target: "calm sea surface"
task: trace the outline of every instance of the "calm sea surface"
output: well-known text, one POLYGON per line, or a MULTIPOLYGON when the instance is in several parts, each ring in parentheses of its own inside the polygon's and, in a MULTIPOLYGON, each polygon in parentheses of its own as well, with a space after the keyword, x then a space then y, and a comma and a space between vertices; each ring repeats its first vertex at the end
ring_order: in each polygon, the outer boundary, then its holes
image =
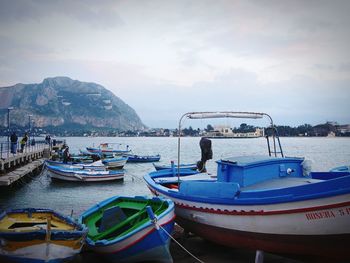
MULTIPOLYGON (((20 186, 2 187, 0 194, 0 209, 31 207, 42 208, 51 208, 68 215, 73 211, 73 217, 77 217, 86 209, 100 201, 115 195, 151 195, 142 178, 147 173, 154 170, 152 163, 137 164, 127 163, 125 167, 125 177, 123 182, 82 183, 62 182, 52 181, 44 172, 30 180, 21 181, 20 186)), ((312 161, 312 171, 326 171, 336 166, 345 165, 350 165, 350 138, 281 138, 282 147, 286 156, 300 156, 312 161)), ((118 143, 130 146, 134 154, 146 155, 161 154, 161 163, 168 164, 172 160, 177 160, 177 138, 173 137, 160 138, 146 137, 96 137, 92 138, 82 137, 65 137, 66 142, 70 147, 71 153, 78 152, 79 149, 105 142, 118 143)), ((225 157, 242 155, 261 154, 267 154, 266 140, 262 138, 256 139, 212 139, 214 158, 208 164, 209 172, 215 173, 216 165, 215 160, 225 157)), ((199 138, 181 138, 181 163, 195 162, 200 159, 199 138)))

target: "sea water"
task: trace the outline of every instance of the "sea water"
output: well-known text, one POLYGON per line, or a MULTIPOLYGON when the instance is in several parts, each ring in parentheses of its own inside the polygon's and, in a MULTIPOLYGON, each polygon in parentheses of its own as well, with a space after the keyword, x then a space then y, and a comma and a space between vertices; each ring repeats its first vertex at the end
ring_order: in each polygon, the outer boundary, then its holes
MULTIPOLYGON (((153 163, 128 163, 124 166, 125 172, 125 177, 123 181, 90 183, 70 182, 63 182, 51 180, 44 171, 40 174, 19 182, 16 186, 2 187, 0 194, 0 209, 20 208, 29 207, 54 209, 68 215, 73 213, 73 217, 78 217, 84 210, 101 201, 115 195, 124 195, 128 196, 141 195, 151 195, 143 179, 144 175, 154 170, 153 163)), ((285 156, 302 157, 311 161, 312 171, 327 171, 335 166, 350 165, 350 138, 293 137, 283 138, 281 142, 285 156)), ((101 143, 114 143, 114 147, 125 149, 127 144, 134 154, 143 155, 150 155, 161 154, 160 164, 169 164, 172 160, 177 162, 178 154, 178 138, 174 137, 66 137, 56 139, 64 139, 69 146, 71 153, 78 153, 80 149, 84 150, 88 146, 97 146, 101 143)), ((208 172, 216 173, 216 165, 215 161, 222 158, 243 155, 268 155, 266 138, 255 138, 253 139, 212 139, 213 157, 207 164, 208 172)), ((200 137, 185 137, 181 139, 180 163, 194 163, 199 160, 201 156, 199 144, 200 137)))

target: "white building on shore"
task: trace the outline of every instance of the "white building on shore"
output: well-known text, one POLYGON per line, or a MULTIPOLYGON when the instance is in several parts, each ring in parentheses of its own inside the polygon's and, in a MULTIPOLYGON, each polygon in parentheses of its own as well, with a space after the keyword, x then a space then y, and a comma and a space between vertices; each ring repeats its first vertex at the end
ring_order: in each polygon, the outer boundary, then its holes
POLYGON ((254 138, 263 137, 264 135, 264 129, 258 128, 253 132, 237 133, 233 132, 232 128, 228 126, 220 125, 216 126, 214 126, 214 130, 209 132, 206 132, 204 136, 211 138, 254 138))

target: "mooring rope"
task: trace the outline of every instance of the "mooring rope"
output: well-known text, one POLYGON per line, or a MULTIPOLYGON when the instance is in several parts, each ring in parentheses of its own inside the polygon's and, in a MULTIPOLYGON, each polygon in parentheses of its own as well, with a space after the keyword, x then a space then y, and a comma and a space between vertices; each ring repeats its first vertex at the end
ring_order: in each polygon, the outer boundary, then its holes
POLYGON ((190 252, 173 237, 172 237, 170 233, 167 232, 165 228, 164 228, 155 221, 154 220, 154 224, 155 224, 165 232, 174 242, 178 245, 187 253, 192 257, 199 262, 204 263, 205 263, 205 262, 201 260, 190 252))

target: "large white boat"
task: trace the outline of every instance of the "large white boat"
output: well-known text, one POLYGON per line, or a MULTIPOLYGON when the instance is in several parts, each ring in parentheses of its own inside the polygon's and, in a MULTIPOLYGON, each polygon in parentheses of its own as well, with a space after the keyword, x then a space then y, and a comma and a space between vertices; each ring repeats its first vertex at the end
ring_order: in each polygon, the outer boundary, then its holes
MULTIPOLYGON (((143 177, 152 193, 172 199, 175 204, 176 220, 183 228, 204 238, 230 247, 239 247, 276 253, 306 255, 314 258, 350 260, 350 255, 348 251, 350 240, 350 171, 310 172, 304 158, 284 156, 278 135, 270 115, 263 113, 237 112, 192 112, 182 116, 179 123, 179 132, 181 128, 181 121, 185 118, 193 119, 230 117, 237 118, 260 118, 267 117, 270 121, 269 133, 272 137, 267 137, 268 156, 231 156, 217 161, 217 175, 187 173, 186 171, 174 168, 169 170, 151 172, 143 177)), ((180 163, 180 135, 179 144, 178 162, 180 163)))

